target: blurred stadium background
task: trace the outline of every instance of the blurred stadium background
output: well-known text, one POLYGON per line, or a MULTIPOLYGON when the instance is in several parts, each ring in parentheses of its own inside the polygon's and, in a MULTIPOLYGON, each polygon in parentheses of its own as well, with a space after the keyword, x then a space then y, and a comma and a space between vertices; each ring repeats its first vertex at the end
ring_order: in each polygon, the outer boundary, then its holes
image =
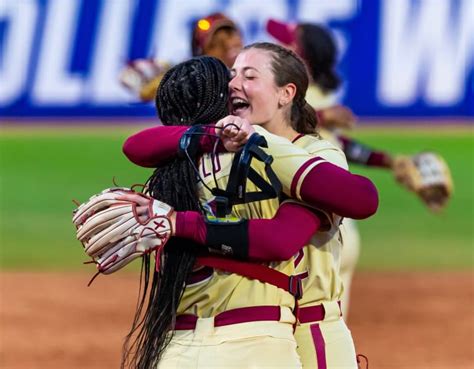
MULTIPOLYGON (((473 303, 474 230, 474 133, 474 0, 97 0, 2 0, 0 4, 0 210, 1 325, 7 328, 15 316, 5 305, 12 292, 6 285, 18 271, 84 271, 82 251, 75 240, 70 218, 73 198, 82 200, 112 184, 113 177, 123 186, 144 182, 150 171, 135 167, 121 154, 121 145, 127 136, 145 126, 157 124, 153 106, 140 103, 118 83, 118 74, 128 60, 145 57, 157 57, 165 61, 178 62, 190 56, 191 24, 211 12, 222 11, 240 24, 246 43, 270 39, 263 26, 268 18, 326 24, 335 32, 340 51, 339 71, 345 81, 340 99, 360 117, 352 135, 371 146, 395 153, 412 154, 425 149, 435 150, 444 156, 452 170, 455 187, 454 198, 441 215, 430 214, 418 200, 395 183, 389 172, 373 169, 351 168, 373 179, 380 192, 380 207, 377 216, 359 223, 362 239, 360 269, 366 272, 463 271, 469 274, 463 291, 473 303)), ((12 337, 0 332, 0 367, 43 367, 24 364, 12 365, 15 350, 4 343, 12 337)), ((474 362, 472 350, 458 367, 470 367, 474 362)), ((471 307, 468 320, 473 328, 474 313, 471 307)), ((472 329, 464 339, 474 344, 472 329)), ((72 367, 68 361, 59 361, 58 367, 72 367)), ((27 362, 36 362, 43 357, 39 354, 27 362)), ((69 354, 61 351, 60 358, 69 354)))

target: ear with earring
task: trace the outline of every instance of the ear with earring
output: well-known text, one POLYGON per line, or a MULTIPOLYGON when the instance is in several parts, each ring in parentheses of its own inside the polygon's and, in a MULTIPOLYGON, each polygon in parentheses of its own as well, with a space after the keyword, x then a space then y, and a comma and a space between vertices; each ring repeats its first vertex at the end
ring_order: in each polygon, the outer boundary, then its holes
POLYGON ((281 108, 288 104, 288 101, 285 99, 280 99, 278 103, 278 107, 281 108))

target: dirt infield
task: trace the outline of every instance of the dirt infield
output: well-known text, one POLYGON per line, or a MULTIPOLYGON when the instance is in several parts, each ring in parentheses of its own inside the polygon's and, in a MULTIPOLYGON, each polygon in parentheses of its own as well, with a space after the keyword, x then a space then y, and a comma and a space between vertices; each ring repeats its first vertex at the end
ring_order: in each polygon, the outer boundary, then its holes
MULTIPOLYGON (((3 272, 0 276, 0 367, 6 369, 34 369, 38 368, 59 369, 85 368, 90 369, 118 368, 121 342, 129 326, 136 301, 137 278, 131 274, 109 276, 98 278, 91 287, 87 288, 88 276, 82 274, 11 273, 3 272)), ((353 301, 349 324, 354 336, 358 352, 369 357, 369 368, 474 368, 474 273, 358 273, 354 282, 353 301)))

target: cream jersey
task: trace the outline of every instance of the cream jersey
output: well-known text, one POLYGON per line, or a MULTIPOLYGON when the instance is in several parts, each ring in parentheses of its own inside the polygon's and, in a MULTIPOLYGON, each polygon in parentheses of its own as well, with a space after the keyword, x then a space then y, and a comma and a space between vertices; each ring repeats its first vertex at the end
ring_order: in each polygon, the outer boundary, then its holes
MULTIPOLYGON (((227 310, 243 307, 266 305, 278 305, 293 308, 294 304, 293 295, 272 285, 238 275, 219 270, 215 270, 205 267, 195 271, 186 288, 178 308, 178 314, 192 314, 202 317, 211 317, 227 310)), ((308 169, 325 161, 320 159, 307 166, 307 162, 314 156, 301 147, 296 146, 286 139, 271 134, 260 127, 255 127, 257 132, 267 138, 268 148, 264 150, 274 157, 272 167, 282 183, 283 191, 287 194, 299 199, 299 191, 301 183, 308 169), (307 168, 303 171, 298 170, 306 163, 307 168), (298 181, 292 180, 298 175, 298 181)), ((216 180, 220 188, 226 188, 234 155, 229 153, 216 156, 213 164, 211 155, 207 154, 201 158, 199 169, 204 182, 208 187, 213 188, 216 180)), ((279 199, 271 199, 234 206, 231 216, 249 219, 271 219, 275 214, 279 205, 279 199)), ((200 200, 209 216, 213 216, 213 195, 201 183, 198 187, 200 200)), ((311 142, 315 142, 319 150, 314 149, 318 156, 330 158, 337 149, 325 141, 313 138, 311 142)), ((270 263, 269 266, 289 275, 295 274, 296 258, 284 262, 270 263)), ((267 179, 264 170, 264 164, 253 159, 252 166, 263 178, 267 179)), ((247 192, 256 191, 256 187, 251 181, 247 181, 247 192)))
MULTIPOLYGON (((194 272, 188 283, 178 308, 178 314, 193 314, 199 317, 211 317, 227 310, 243 307, 267 305, 278 305, 293 308, 294 300, 289 293, 269 284, 217 269, 203 267, 194 272)), ((272 218, 278 209, 279 199, 271 199, 234 206, 230 217, 251 219, 256 218, 272 218)), ((225 188, 228 181, 234 154, 222 154, 215 157, 215 178, 220 188, 225 188)), ((212 164, 210 155, 204 155, 201 160, 200 167, 201 175, 205 183, 211 188, 215 187, 214 178, 212 174, 212 164)), ((209 216, 213 216, 213 195, 201 184, 199 190, 200 200, 209 216)), ((271 263, 270 266, 288 275, 292 275, 294 271, 294 264, 292 259, 281 263, 271 263)), ((256 189, 253 183, 247 180, 247 191, 255 191, 256 189)), ((263 172, 258 170, 259 174, 266 178, 263 172)), ((252 167, 257 167, 254 159, 252 167)))
MULTIPOLYGON (((299 301, 300 307, 316 305, 324 301, 330 301, 339 300, 343 291, 343 285, 340 276, 340 268, 342 245, 342 238, 339 230, 339 226, 342 219, 338 215, 323 212, 329 221, 329 228, 323 231, 319 231, 311 238, 311 243, 303 248, 295 258, 295 274, 302 278, 303 296, 299 301)), ((347 170, 348 166, 344 153, 329 142, 310 135, 306 135, 295 141, 294 144, 308 151, 311 155, 322 157, 333 164, 343 168, 347 170)))
MULTIPOLYGON (((324 93, 318 85, 312 83, 308 88, 306 95, 306 101, 316 110, 320 110, 324 109, 329 108, 337 104, 337 95, 334 93, 324 93)), ((334 133, 329 130, 325 128, 320 128, 319 132, 322 138, 330 142, 339 148, 341 148, 341 144, 334 133)))
POLYGON ((321 90, 319 86, 313 83, 308 87, 305 99, 314 109, 319 110, 331 107, 337 104, 337 95, 334 93, 325 93, 321 90))

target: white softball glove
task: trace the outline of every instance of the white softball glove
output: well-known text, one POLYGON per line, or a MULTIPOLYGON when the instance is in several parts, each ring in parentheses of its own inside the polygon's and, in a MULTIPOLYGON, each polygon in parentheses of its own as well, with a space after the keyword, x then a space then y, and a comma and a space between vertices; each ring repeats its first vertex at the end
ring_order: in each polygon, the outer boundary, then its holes
POLYGON ((76 237, 82 244, 87 255, 91 257, 96 264, 99 273, 110 274, 120 269, 135 259, 145 254, 155 251, 159 254, 171 236, 172 230, 170 216, 174 209, 166 204, 150 197, 127 188, 117 188, 108 188, 99 194, 93 196, 86 202, 80 205, 73 213, 73 222, 76 227, 76 237), (137 204, 119 198, 123 196, 132 194, 139 195, 149 200, 148 215, 144 221, 138 215, 136 210, 137 204))

